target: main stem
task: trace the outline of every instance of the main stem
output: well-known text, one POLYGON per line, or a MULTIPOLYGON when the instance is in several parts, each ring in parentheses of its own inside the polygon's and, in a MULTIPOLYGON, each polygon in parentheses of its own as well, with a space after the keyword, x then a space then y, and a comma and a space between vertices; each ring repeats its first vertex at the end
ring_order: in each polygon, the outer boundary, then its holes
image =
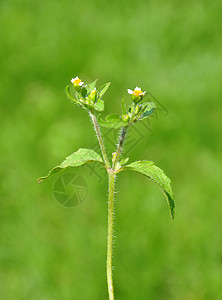
POLYGON ((113 163, 112 168, 109 162, 106 152, 99 126, 96 118, 94 114, 90 111, 90 116, 92 120, 103 157, 105 163, 109 178, 109 185, 108 208, 108 224, 107 247, 107 260, 106 264, 107 274, 107 282, 108 288, 109 300, 114 300, 114 290, 113 286, 112 267, 113 236, 114 226, 114 194, 115 180, 115 176, 116 166, 119 161, 123 145, 126 135, 127 127, 123 127, 117 148, 116 152, 116 156, 113 163))
POLYGON ((107 167, 109 168, 111 167, 107 156, 105 147, 103 141, 99 126, 99 125, 95 116, 93 113, 89 112, 91 118, 96 132, 97 138, 99 142, 100 147, 104 161, 107 167))
POLYGON ((121 133, 119 141, 116 152, 116 155, 111 169, 108 170, 109 178, 109 187, 108 208, 108 226, 107 247, 107 282, 108 286, 109 300, 114 300, 114 290, 113 286, 112 269, 112 256, 113 240, 114 214, 114 196, 115 180, 115 176, 116 166, 119 161, 124 141, 126 136, 127 128, 123 126, 121 133))
POLYGON ((112 269, 112 257, 113 237, 113 229, 114 209, 114 195, 115 177, 115 173, 112 172, 114 171, 109 171, 109 188, 108 207, 108 227, 107 246, 107 282, 108 286, 109 300, 114 300, 114 290, 113 286, 112 269))

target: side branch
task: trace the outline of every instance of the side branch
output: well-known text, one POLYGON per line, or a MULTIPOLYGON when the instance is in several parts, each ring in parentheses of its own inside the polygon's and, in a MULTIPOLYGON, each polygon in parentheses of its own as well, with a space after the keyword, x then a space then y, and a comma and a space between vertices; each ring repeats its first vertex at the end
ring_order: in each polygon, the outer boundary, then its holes
POLYGON ((122 127, 122 129, 119 141, 116 152, 116 154, 113 164, 113 169, 114 171, 117 163, 118 163, 122 150, 123 146, 127 131, 127 127, 122 127))
POLYGON ((103 141, 99 126, 98 122, 97 121, 96 117, 93 113, 89 112, 91 118, 96 132, 97 138, 99 142, 100 147, 104 161, 108 169, 109 168, 111 167, 107 156, 105 147, 103 141))

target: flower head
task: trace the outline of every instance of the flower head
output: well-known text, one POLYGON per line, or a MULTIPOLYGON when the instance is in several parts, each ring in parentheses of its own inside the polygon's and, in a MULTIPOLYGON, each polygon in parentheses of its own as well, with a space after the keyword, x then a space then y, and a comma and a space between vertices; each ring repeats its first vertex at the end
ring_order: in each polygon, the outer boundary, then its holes
POLYGON ((142 92, 141 88, 137 87, 133 90, 129 89, 127 90, 129 94, 130 94, 137 97, 142 96, 144 96, 146 92, 147 91, 142 92))
POLYGON ((137 87, 133 90, 129 89, 127 90, 130 95, 131 93, 133 102, 137 103, 142 100, 143 96, 145 95, 146 91, 142 92, 141 88, 137 87))
POLYGON ((71 82, 75 85, 73 86, 78 86, 80 87, 85 83, 81 81, 81 78, 80 80, 78 76, 76 77, 71 79, 71 82))

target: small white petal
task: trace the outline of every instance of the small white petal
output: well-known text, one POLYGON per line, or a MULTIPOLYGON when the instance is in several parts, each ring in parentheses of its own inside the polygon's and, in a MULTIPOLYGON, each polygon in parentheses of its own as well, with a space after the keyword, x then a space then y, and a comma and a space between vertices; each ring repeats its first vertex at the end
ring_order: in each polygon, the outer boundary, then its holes
POLYGON ((81 86, 85 83, 81 81, 79 84, 79 86, 81 86))
POLYGON ((131 89, 127 89, 127 90, 129 94, 133 94, 133 91, 131 89))
POLYGON ((142 92, 142 93, 143 97, 146 93, 146 91, 142 92))
POLYGON ((136 90, 141 91, 141 88, 139 87, 137 87, 133 90, 136 90))

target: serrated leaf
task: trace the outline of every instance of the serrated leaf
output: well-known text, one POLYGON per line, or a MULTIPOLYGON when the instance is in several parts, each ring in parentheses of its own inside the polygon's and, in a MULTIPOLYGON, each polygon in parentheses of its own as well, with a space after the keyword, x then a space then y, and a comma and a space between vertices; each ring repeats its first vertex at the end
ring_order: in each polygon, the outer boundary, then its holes
POLYGON ((122 170, 132 170, 142 174, 148 177, 149 178, 160 187, 166 198, 168 202, 169 207, 172 219, 174 219, 175 211, 175 206, 173 193, 171 185, 171 181, 166 175, 163 170, 156 166, 153 162, 149 161, 137 161, 123 167, 122 170))
POLYGON ((96 83, 98 79, 96 79, 96 80, 89 84, 88 84, 86 88, 87 88, 87 92, 89 95, 91 91, 95 88, 96 84, 96 83))
POLYGON ((155 107, 156 109, 156 104, 153 102, 148 102, 147 104, 146 102, 146 106, 145 110, 140 118, 140 120, 142 120, 146 118, 151 115, 154 111, 155 107))
POLYGON ((104 101, 100 99, 98 99, 96 103, 94 105, 95 110, 100 112, 104 110, 104 101))
POLYGON ((43 177, 41 177, 36 181, 39 183, 55 174, 60 172, 68 168, 73 167, 78 167, 90 162, 99 162, 103 164, 103 161, 100 155, 94 151, 90 149, 80 148, 79 150, 70 155, 58 166, 57 166, 50 171, 47 176, 43 177))
POLYGON ((116 114, 113 114, 109 115, 104 119, 101 118, 101 115, 98 116, 98 121, 101 126, 109 128, 119 128, 125 126, 126 126, 126 122, 125 124, 120 117, 116 114))
POLYGON ((101 98, 105 93, 108 89, 111 83, 111 82, 104 84, 98 91, 99 98, 101 98))

